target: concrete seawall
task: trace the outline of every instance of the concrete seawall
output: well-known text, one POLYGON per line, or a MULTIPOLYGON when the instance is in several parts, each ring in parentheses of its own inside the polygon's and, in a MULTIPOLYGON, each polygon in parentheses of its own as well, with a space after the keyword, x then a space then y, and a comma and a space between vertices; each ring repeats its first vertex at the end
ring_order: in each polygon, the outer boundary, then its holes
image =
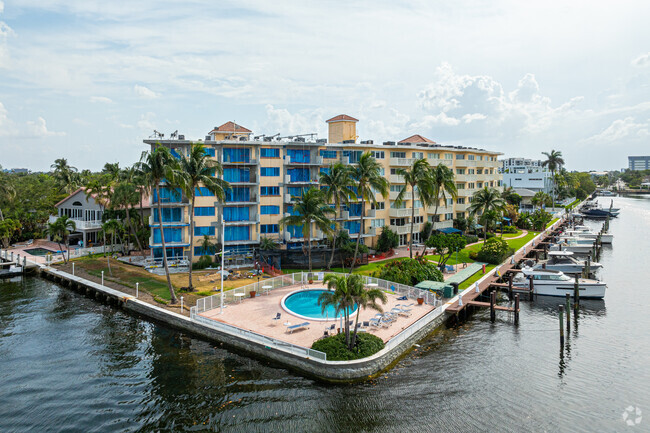
POLYGON ((392 366, 411 349, 414 344, 445 323, 448 315, 438 308, 425 316, 426 324, 399 343, 390 348, 385 348, 370 357, 351 361, 328 361, 300 356, 277 348, 273 348, 220 329, 214 329, 188 317, 142 301, 130 295, 49 267, 41 267, 39 271, 41 276, 76 290, 93 298, 110 304, 122 309, 185 332, 193 334, 212 342, 223 343, 238 353, 247 354, 266 359, 307 376, 334 383, 366 380, 379 374, 392 366))

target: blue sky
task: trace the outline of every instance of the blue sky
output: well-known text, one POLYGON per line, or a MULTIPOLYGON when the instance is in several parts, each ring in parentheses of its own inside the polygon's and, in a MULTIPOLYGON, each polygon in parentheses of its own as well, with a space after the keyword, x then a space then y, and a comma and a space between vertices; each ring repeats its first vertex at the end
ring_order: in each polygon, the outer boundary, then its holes
POLYGON ((641 1, 610 2, 432 1, 389 1, 323 2, 163 0, 118 1, 0 0, 0 166, 47 170, 55 158, 64 157, 79 168, 100 169, 106 161, 131 165, 146 148, 141 142, 156 129, 167 134, 176 130, 192 139, 202 138, 212 127, 232 119, 258 133, 317 133, 326 138, 325 120, 342 112, 359 118, 358 131, 361 139, 399 140, 417 132, 440 143, 476 146, 504 152, 506 156, 540 157, 541 151, 562 150, 569 169, 616 169, 627 166, 627 155, 650 154, 650 3, 641 1))

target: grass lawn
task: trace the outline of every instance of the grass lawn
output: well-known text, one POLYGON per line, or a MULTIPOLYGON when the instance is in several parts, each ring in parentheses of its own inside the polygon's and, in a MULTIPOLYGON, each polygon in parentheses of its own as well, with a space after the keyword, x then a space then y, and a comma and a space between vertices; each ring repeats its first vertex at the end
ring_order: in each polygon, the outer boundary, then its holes
MULTIPOLYGON (((77 268, 81 268, 93 276, 100 278, 103 270, 105 281, 111 281, 128 287, 135 288, 136 283, 140 283, 139 288, 165 300, 171 299, 165 275, 158 275, 152 274, 140 267, 130 265, 111 259, 112 277, 108 270, 107 259, 103 257, 85 257, 73 260, 77 268)), ((220 287, 220 280, 217 274, 211 280, 199 281, 199 276, 204 276, 210 274, 214 275, 216 271, 201 270, 193 272, 193 283, 195 288, 199 293, 193 292, 194 295, 204 296, 213 294, 212 290, 216 287, 220 287)), ((188 273, 183 273, 169 275, 173 286, 178 295, 178 289, 188 285, 188 273)), ((236 280, 224 281, 224 290, 229 290, 257 282, 257 279, 244 278, 236 280)))
MULTIPOLYGON (((479 270, 469 278, 463 282, 459 285, 459 291, 465 290, 465 289, 469 287, 485 275, 482 270, 479 270)), ((489 264, 487 265, 486 266, 486 273, 487 273, 495 267, 495 265, 489 264)))
MULTIPOLYGON (((397 260, 401 260, 404 258, 392 258, 394 259, 382 260, 384 261, 371 262, 366 265, 363 265, 355 269, 354 273, 365 275, 370 275, 380 267, 390 262, 397 260)), ((286 268, 281 270, 285 274, 289 274, 303 271, 304 272, 308 271, 305 269, 296 269, 286 268)), ((344 269, 339 267, 335 267, 331 269, 334 272, 345 273, 349 273, 349 268, 344 269)), ((320 269, 314 268, 312 272, 318 272, 325 271, 325 268, 320 269)))

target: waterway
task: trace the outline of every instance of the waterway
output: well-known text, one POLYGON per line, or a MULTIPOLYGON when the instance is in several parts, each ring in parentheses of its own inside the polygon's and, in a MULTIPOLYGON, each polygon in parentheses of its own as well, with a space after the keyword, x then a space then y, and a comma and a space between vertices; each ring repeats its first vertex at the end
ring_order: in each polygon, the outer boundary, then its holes
POLYGON ((499 312, 496 324, 489 323, 489 313, 480 312, 460 328, 442 331, 424 341, 389 372, 370 382, 343 386, 325 385, 292 373, 280 367, 235 354, 211 344, 104 306, 55 284, 37 278, 0 282, 0 432, 105 432, 112 431, 143 432, 222 431, 249 432, 405 432, 450 431, 522 432, 529 431, 650 431, 650 302, 648 295, 650 244, 650 198, 614 198, 614 207, 621 207, 620 217, 610 222, 615 244, 603 249, 601 277, 609 286, 605 301, 584 301, 577 322, 572 324, 564 350, 559 345, 557 307, 561 300, 538 297, 533 303, 522 302, 521 325, 516 329, 507 313, 499 312), (635 413, 627 417, 640 423, 629 428, 622 417, 628 406, 642 410, 641 420, 635 413))

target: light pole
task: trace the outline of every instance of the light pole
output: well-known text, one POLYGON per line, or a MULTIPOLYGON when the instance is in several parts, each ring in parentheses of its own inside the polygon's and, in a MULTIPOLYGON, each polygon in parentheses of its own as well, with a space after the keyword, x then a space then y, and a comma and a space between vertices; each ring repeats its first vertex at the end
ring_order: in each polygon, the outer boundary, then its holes
MULTIPOLYGON (((220 314, 223 314, 223 307, 224 309, 223 300, 223 287, 224 289, 223 282, 224 265, 225 243, 225 222, 223 218, 223 211, 222 212, 222 222, 221 245, 221 251, 214 255, 221 255, 221 266, 220 273, 221 283, 221 287, 220 294, 221 292, 220 301, 220 314)), ((222 208, 223 209, 223 205, 222 208)))

